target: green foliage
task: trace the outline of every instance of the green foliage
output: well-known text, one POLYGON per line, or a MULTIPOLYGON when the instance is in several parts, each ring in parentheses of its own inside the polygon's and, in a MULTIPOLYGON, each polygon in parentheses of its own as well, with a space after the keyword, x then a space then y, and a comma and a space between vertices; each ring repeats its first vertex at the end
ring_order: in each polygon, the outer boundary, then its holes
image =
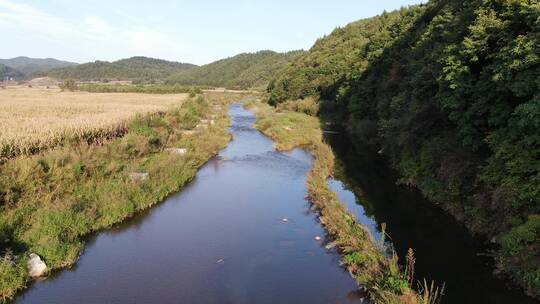
POLYGON ((10 255, 6 255, 6 256, 0 259, 0 302, 6 301, 14 296, 13 286, 21 286, 25 284, 26 278, 26 265, 22 262, 17 263, 11 259, 14 258, 10 255))
POLYGON ((319 103, 315 98, 311 96, 301 100, 289 101, 279 104, 279 108, 285 110, 297 112, 306 114, 312 116, 316 116, 319 112, 319 103))
POLYGON ((385 279, 380 286, 385 289, 389 290, 397 294, 403 294, 409 290, 409 283, 407 280, 400 278, 392 276, 390 276, 386 278, 385 279))
POLYGON ((47 58, 43 59, 39 58, 31 58, 23 56, 13 58, 9 59, 0 59, 0 65, 4 65, 10 67, 19 71, 25 76, 33 75, 34 74, 37 76, 55 68, 58 68, 70 66, 77 65, 77 63, 63 61, 51 58, 47 58))
MULTIPOLYGON (((432 0, 427 3, 353 23, 319 40, 308 53, 297 57, 269 85, 270 102, 274 104, 314 96, 320 100, 330 100, 345 113, 348 128, 358 139, 373 145, 384 154, 402 175, 401 182, 417 187, 428 197, 459 218, 474 232, 499 239, 530 220, 528 216, 540 213, 540 76, 540 8, 537 1, 476 0, 470 1, 448 0, 432 0)), ((533 283, 538 268, 527 267, 523 259, 515 263, 502 263, 501 268, 510 273, 532 294, 539 296, 540 289, 533 283), (516 273, 514 266, 525 270, 516 273)), ((531 255, 540 256, 539 240, 527 248, 531 255)))
POLYGON ((354 252, 347 254, 345 257, 345 261, 350 265, 360 265, 364 263, 366 259, 360 252, 354 252))
POLYGON ((82 84, 78 86, 78 90, 85 91, 95 93, 136 93, 159 94, 175 94, 182 93, 197 94, 201 94, 204 87, 193 87, 178 85, 148 84, 150 85, 133 85, 111 84, 82 84))
POLYGON ((199 67, 177 73, 168 78, 166 82, 170 84, 211 86, 216 87, 223 87, 231 89, 236 89, 265 88, 271 78, 275 76, 289 62, 302 53, 301 51, 296 51, 285 53, 278 53, 271 51, 261 51, 256 53, 250 53, 240 54, 230 58, 224 59, 199 67))
POLYGON ((343 28, 338 28, 329 35, 318 40, 308 52, 299 56, 280 73, 271 82, 267 90, 271 93, 270 102, 275 104, 289 100, 303 99, 308 96, 317 95, 323 99, 333 99, 338 93, 339 87, 337 83, 353 74, 366 69, 370 60, 380 55, 383 47, 389 45, 399 37, 400 33, 408 29, 412 20, 416 17, 416 12, 421 8, 414 8, 409 10, 403 9, 397 12, 388 13, 383 16, 361 20, 350 24, 343 28), (400 28, 393 25, 396 21, 406 25, 400 28))
POLYGON ((516 280, 520 280, 522 284, 526 287, 529 293, 534 296, 540 296, 540 259, 537 254, 539 249, 540 235, 540 215, 531 215, 526 223, 514 228, 503 238, 501 254, 498 261, 505 267, 516 280))
POLYGON ((0 82, 4 81, 5 78, 12 78, 16 80, 22 79, 24 77, 23 73, 17 70, 2 64, 0 64, 0 82))
POLYGON ((150 82, 163 79, 177 72, 195 67, 195 65, 184 63, 172 62, 164 60, 142 57, 131 57, 133 58, 124 59, 113 62, 99 61, 61 68, 52 70, 47 73, 47 76, 63 79, 71 78, 78 80, 129 80, 150 82))
POLYGON ((78 89, 78 86, 74 79, 66 79, 60 86, 60 88, 64 91, 70 91, 72 92, 78 89))

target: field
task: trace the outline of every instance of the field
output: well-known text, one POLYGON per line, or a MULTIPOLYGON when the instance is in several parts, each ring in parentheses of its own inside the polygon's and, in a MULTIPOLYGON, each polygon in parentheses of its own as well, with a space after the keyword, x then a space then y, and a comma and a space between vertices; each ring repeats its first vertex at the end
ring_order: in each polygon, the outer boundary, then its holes
POLYGON ((124 93, 120 94, 112 93, 62 92, 58 89, 43 89, 20 87, 9 87, 0 91, 0 159, 13 157, 21 154, 26 155, 35 153, 44 149, 66 143, 79 141, 96 142, 125 133, 128 121, 140 114, 162 112, 174 105, 179 106, 187 98, 187 94, 154 95, 148 94, 124 93))

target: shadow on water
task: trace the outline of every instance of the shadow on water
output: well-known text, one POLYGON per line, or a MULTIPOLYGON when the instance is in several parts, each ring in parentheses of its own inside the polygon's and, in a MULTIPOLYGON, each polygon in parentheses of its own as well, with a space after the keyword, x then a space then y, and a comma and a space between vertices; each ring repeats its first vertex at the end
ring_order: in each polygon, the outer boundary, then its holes
POLYGON ((343 133, 332 134, 328 133, 325 138, 331 145, 337 157, 337 163, 335 179, 329 179, 329 184, 351 211, 379 238, 381 233, 378 229, 383 222, 387 224, 386 230, 399 257, 403 260, 409 248, 414 248, 416 259, 416 279, 425 278, 429 281, 434 280, 439 283, 445 282, 446 288, 443 304, 478 304, 482 303, 497 304, 529 304, 538 303, 524 295, 518 290, 508 287, 506 281, 496 278, 493 274, 493 260, 485 256, 487 248, 483 247, 484 242, 473 238, 454 218, 429 202, 417 191, 396 185, 397 176, 377 154, 353 142, 343 133))
POLYGON ((237 104, 231 107, 233 140, 227 148, 201 168, 194 180, 179 193, 168 198, 165 202, 125 223, 91 238, 76 267, 60 272, 46 280, 34 284, 16 299, 17 303, 282 303, 360 303, 362 295, 357 292, 357 286, 346 270, 339 267, 339 254, 324 249, 324 243, 315 241, 314 236, 324 235, 324 231, 309 208, 306 199, 306 175, 312 164, 311 156, 300 149, 285 154, 274 151, 273 142, 251 127, 256 117, 237 104))

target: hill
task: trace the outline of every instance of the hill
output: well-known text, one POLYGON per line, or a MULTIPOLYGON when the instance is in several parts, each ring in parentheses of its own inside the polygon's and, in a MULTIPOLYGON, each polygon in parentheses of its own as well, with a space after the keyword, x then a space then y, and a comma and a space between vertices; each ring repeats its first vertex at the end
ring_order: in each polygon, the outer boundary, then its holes
POLYGON ((189 70, 178 73, 168 78, 166 82, 175 84, 188 85, 204 85, 218 87, 224 87, 232 89, 244 89, 260 87, 265 88, 271 78, 275 76, 283 67, 303 52, 301 51, 294 51, 286 53, 279 53, 271 51, 260 51, 255 53, 244 53, 189 70))
POLYGON ((20 56, 15 58, 7 59, 0 59, 0 64, 10 67, 19 71, 25 75, 28 75, 37 72, 46 72, 53 69, 58 68, 70 66, 77 65, 77 63, 70 62, 57 60, 58 59, 48 58, 42 59, 20 56))
POLYGON ((145 57, 133 57, 112 62, 101 61, 97 61, 59 69, 54 69, 47 73, 47 76, 62 79, 72 78, 78 80, 141 80, 146 81, 161 80, 177 72, 195 67, 193 64, 174 62, 164 60, 145 57))
POLYGON ((24 76, 24 74, 17 70, 2 64, 0 64, 0 82, 4 80, 7 76, 7 78, 11 78, 15 80, 19 80, 23 78, 24 76))
POLYGON ((448 211, 475 233, 480 234, 498 244, 496 259, 498 267, 524 287, 530 295, 540 297, 540 123, 540 22, 537 5, 532 2, 495 0, 485 1, 431 0, 425 5, 408 8, 351 24, 319 40, 309 52, 296 58, 269 86, 270 102, 275 104, 309 96, 315 96, 343 113, 346 125, 355 140, 370 143, 385 156, 401 176, 400 182, 418 188, 429 198, 448 211))

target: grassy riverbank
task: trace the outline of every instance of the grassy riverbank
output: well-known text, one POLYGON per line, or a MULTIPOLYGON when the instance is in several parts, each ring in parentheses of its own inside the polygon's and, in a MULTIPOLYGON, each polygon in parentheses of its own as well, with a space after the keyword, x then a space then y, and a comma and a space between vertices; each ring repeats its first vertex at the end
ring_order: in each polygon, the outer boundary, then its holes
POLYGON ((310 201, 317 207, 320 216, 320 220, 340 250, 348 269, 369 295, 377 303, 436 303, 438 299, 437 291, 423 284, 422 293, 417 293, 411 288, 414 281, 412 275, 414 266, 412 251, 410 256, 411 262, 405 271, 401 270, 398 265, 396 256, 388 253, 384 245, 375 241, 366 228, 360 223, 356 217, 347 210, 327 184, 327 178, 332 175, 334 164, 334 156, 330 147, 323 142, 322 132, 318 118, 304 114, 285 110, 281 111, 262 103, 249 103, 245 105, 257 114, 256 128, 273 139, 276 143, 276 148, 282 151, 300 147, 310 151, 315 157, 314 165, 308 176, 308 189, 310 201))
POLYGON ((39 253, 51 271, 71 265, 77 260, 85 245, 85 236, 93 232, 110 227, 163 200, 167 195, 180 189, 195 176, 197 169, 227 144, 231 137, 227 129, 229 122, 227 110, 229 101, 238 99, 240 95, 207 94, 189 99, 167 111, 139 116, 128 123, 126 136, 106 141, 99 145, 83 143, 69 145, 46 151, 39 155, 10 159, 0 166, 0 188, 0 302, 13 297, 16 291, 24 287, 28 282, 26 264, 29 253, 39 253))

